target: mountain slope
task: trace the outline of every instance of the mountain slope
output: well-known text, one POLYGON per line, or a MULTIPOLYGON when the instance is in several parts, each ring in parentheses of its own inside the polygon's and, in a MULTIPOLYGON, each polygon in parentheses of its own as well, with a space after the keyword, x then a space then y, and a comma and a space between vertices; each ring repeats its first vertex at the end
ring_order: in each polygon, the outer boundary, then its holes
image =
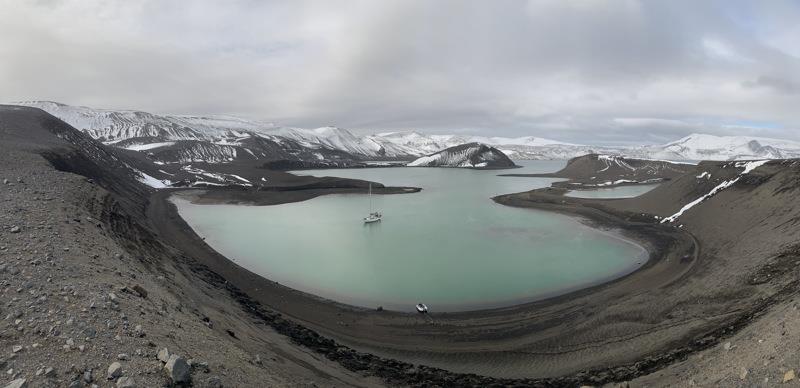
POLYGON ((551 177, 570 179, 568 181, 554 182, 551 186, 571 189, 593 189, 629 185, 658 183, 676 178, 696 169, 694 164, 657 160, 626 158, 620 156, 591 154, 570 159, 565 167, 561 170, 553 173, 543 174, 504 174, 508 176, 551 177))
POLYGON ((796 142, 785 140, 755 137, 737 136, 718 136, 702 134, 693 134, 679 140, 659 146, 646 146, 635 148, 631 154, 639 153, 648 157, 677 160, 735 160, 758 159, 779 159, 800 157, 800 142, 796 142))
POLYGON ((43 109, 105 144, 140 151, 152 156, 165 155, 170 157, 155 160, 165 163, 176 163, 199 160, 214 163, 242 160, 275 160, 284 159, 305 160, 328 159, 357 159, 361 157, 394 157, 398 155, 386 151, 379 144, 356 136, 344 129, 328 127, 311 130, 293 128, 277 127, 270 123, 227 116, 194 116, 158 115, 145 112, 101 110, 43 101, 29 101, 18 104, 43 109))
POLYGON ((407 166, 414 167, 452 167, 492 169, 517 167, 504 153, 493 147, 479 143, 469 143, 448 148, 428 156, 421 157, 407 164, 407 166))
POLYGON ((47 101, 28 101, 19 104, 40 108, 59 118, 105 144, 141 152, 162 163, 198 162, 223 163, 242 160, 287 161, 333 160, 342 165, 341 160, 397 159, 407 160, 441 151, 447 148, 468 143, 481 143, 495 147, 513 159, 540 159, 563 160, 589 154, 603 154, 645 159, 688 160, 734 160, 791 158, 800 157, 800 142, 756 137, 693 134, 679 140, 661 145, 633 146, 593 146, 568 143, 531 136, 517 138, 464 135, 431 135, 415 131, 391 132, 366 135, 358 135, 344 128, 328 127, 309 129, 276 126, 272 123, 229 116, 158 115, 146 112, 125 110, 104 110, 73 106, 47 101))

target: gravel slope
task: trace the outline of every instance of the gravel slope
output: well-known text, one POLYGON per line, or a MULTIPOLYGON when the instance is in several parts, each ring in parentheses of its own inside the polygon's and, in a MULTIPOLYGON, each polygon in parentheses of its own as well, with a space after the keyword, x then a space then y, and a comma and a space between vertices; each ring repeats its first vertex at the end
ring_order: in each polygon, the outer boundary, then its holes
POLYGON ((0 107, 0 282, 0 364, 3 372, 2 385, 23 378, 30 387, 103 386, 162 386, 188 378, 198 387, 312 386, 382 386, 381 380, 360 376, 294 343, 257 320, 231 296, 231 291, 197 278, 190 259, 170 247, 160 244, 138 214, 137 192, 124 199, 98 186, 97 180, 55 170, 41 154, 76 161, 73 147, 44 129, 53 122, 38 111, 0 107), (181 357, 170 372, 156 354, 164 348, 181 357), (109 367, 119 362, 120 375, 108 380, 109 367))

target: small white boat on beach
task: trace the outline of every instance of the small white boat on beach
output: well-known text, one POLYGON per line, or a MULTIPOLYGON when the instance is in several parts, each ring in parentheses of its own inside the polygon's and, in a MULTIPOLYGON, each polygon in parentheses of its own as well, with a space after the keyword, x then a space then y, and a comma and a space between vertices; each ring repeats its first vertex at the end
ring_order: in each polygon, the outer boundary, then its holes
POLYGON ((418 312, 424 314, 428 312, 428 306, 423 303, 420 303, 416 305, 416 308, 418 312))
POLYGON ((373 212, 372 209, 372 187, 370 182, 369 189, 369 190, 370 212, 368 216, 363 219, 365 224, 366 223, 372 223, 376 222, 381 221, 383 215, 379 212, 373 212))

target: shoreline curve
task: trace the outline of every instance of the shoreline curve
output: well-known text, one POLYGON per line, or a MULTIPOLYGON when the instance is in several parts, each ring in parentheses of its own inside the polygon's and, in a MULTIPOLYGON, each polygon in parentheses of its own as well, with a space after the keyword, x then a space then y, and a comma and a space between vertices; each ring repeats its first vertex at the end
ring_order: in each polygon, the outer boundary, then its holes
MULTIPOLYGON (((192 245, 191 254, 240 288, 255 300, 326 336, 355 349, 389 358, 430 365, 460 373, 456 364, 467 365, 472 372, 498 378, 556 378, 586 369, 587 363, 569 366, 548 374, 524 374, 512 363, 510 368, 478 367, 482 362, 493 365, 508 360, 509 356, 521 360, 553 354, 545 349, 520 351, 520 340, 528 347, 536 345, 530 334, 543 324, 558 332, 560 325, 551 323, 564 319, 569 314, 547 313, 539 317, 533 312, 544 309, 559 310, 559 305, 579 300, 585 303, 591 300, 597 292, 623 294, 634 291, 642 274, 655 272, 680 277, 692 266, 680 266, 679 272, 670 266, 657 265, 661 262, 656 256, 669 250, 675 244, 665 243, 664 236, 654 237, 645 232, 625 228, 615 216, 596 211, 576 211, 547 206, 543 210, 555 211, 585 219, 594 227, 617 227, 621 225, 625 237, 642 244, 650 254, 650 260, 635 271, 613 280, 547 299, 495 309, 437 314, 437 320, 443 321, 443 327, 459 327, 459 337, 469 333, 471 338, 465 341, 449 342, 430 343, 431 332, 419 332, 420 319, 410 314, 386 311, 380 313, 369 309, 346 305, 284 287, 252 273, 232 262, 206 245, 182 219, 168 199, 174 190, 156 192, 151 199, 147 214, 161 233, 182 248, 192 245), (485 336, 476 335, 478 330, 490 333, 485 336), (343 325, 336 322, 348 322, 343 325)), ((298 197, 282 193, 265 193, 269 203, 293 202, 298 197)), ((498 196, 493 200, 504 205, 515 206, 513 202, 498 196)), ((591 343, 604 340, 598 338, 586 342, 583 348, 588 349, 591 343)), ((563 327, 561 331, 564 336, 569 335, 568 327, 563 327)), ((322 190, 317 195, 327 194, 322 190)), ((441 334, 442 330, 432 330, 441 334)))

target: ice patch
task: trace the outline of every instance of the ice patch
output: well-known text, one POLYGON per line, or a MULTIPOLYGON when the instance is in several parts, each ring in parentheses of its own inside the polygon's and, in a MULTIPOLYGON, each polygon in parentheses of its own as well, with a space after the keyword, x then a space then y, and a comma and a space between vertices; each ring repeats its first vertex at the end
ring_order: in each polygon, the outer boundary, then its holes
POLYGON ((136 172, 141 175, 137 179, 142 183, 156 189, 164 188, 168 188, 172 183, 171 181, 167 180, 160 180, 142 172, 138 171, 136 172))
POLYGON ((149 150, 162 147, 174 145, 176 142, 158 142, 160 143, 139 144, 135 144, 123 147, 125 149, 136 151, 142 151, 149 150))
POLYGON ((244 178, 234 174, 227 174, 239 180, 249 184, 250 183, 251 183, 250 181, 244 178))
POLYGON ((224 184, 216 183, 212 182, 202 181, 196 181, 192 183, 191 186, 227 186, 224 184))

